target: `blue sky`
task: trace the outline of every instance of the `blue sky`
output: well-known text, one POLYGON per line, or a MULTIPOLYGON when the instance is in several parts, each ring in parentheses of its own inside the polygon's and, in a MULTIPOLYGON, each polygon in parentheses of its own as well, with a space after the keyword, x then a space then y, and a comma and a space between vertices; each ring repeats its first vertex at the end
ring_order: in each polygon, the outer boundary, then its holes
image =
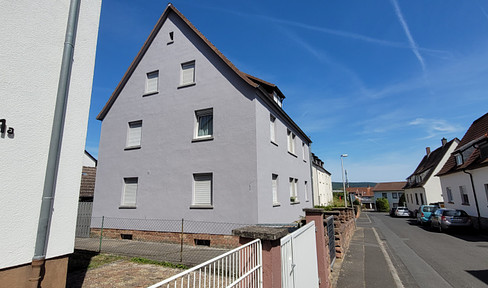
MULTIPOLYGON (((441 138, 461 138, 473 121, 488 112, 488 1, 433 0, 429 1, 394 0, 350 1, 307 1, 302 4, 296 1, 187 1, 172 2, 220 51, 242 71, 276 84, 286 96, 283 108, 312 139, 312 151, 325 162, 325 168, 332 173, 332 181, 341 181, 340 154, 347 153, 344 163, 350 181, 402 181, 412 173, 425 153, 425 147, 430 146, 433 150, 441 145, 441 138)), ((87 151, 97 157, 101 123, 96 118, 169 2, 162 1, 103 0, 86 146, 87 151)))

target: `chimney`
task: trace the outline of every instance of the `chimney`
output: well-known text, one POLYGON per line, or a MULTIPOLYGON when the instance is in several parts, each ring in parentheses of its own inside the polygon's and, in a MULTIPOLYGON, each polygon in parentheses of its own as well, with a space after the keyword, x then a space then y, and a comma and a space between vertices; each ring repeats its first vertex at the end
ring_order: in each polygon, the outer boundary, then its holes
POLYGON ((447 144, 447 139, 446 138, 442 138, 441 140, 442 144, 442 146, 446 146, 444 145, 447 144))
POLYGON ((430 147, 426 147, 426 155, 429 156, 431 152, 430 147))

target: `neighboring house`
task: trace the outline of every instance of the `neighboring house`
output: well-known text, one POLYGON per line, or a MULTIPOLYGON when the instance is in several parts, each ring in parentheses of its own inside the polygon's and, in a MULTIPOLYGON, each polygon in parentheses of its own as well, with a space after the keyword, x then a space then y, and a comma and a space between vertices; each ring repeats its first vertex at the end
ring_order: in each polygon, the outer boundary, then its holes
POLYGON ((96 172, 97 160, 89 153, 85 149, 84 157, 81 180, 79 199, 78 208, 78 215, 76 225, 76 237, 90 237, 90 231, 92 212, 94 193, 96 176, 96 172))
POLYGON ((0 226, 3 235, 0 240, 0 287, 66 287, 68 257, 74 250, 75 225, 88 117, 92 87, 101 0, 88 0, 81 3, 76 31, 76 41, 66 39, 69 10, 76 11, 74 7, 70 10, 70 1, 20 1, 1 1, 0 18, 2 40, 0 44, 1 57, 0 92, 2 103, 0 119, 0 136, 1 156, 0 175, 2 202, 0 226), (64 105, 57 105, 57 99, 63 99, 67 96, 64 124, 53 130, 53 123, 60 123, 55 115, 61 116, 64 105), (63 57, 63 51, 67 52, 73 48, 73 57, 63 57), (56 154, 59 146, 60 152, 58 160, 56 154), (67 67, 72 63, 71 72, 67 67))
POLYGON ((404 191, 403 187, 405 186, 406 182, 402 181, 403 182, 389 182, 377 183, 373 189, 374 195, 374 201, 379 198, 384 198, 388 200, 389 206, 390 208, 394 208, 399 206, 403 206, 405 204, 399 202, 400 197, 403 195, 404 191))
POLYGON ((464 136, 455 150, 450 154, 449 158, 438 174, 441 184, 445 207, 465 210, 470 216, 475 217, 473 221, 478 228, 478 223, 477 219, 479 219, 482 229, 488 229, 488 124, 488 114, 485 115, 474 121, 464 136))
POLYGON ((332 186, 331 175, 323 166, 324 162, 314 154, 312 152, 312 172, 313 194, 313 206, 327 206, 332 204, 333 200, 332 186))
POLYGON ((362 205, 365 209, 375 209, 376 205, 375 203, 375 199, 373 189, 373 187, 350 187, 346 188, 348 195, 353 194, 353 199, 358 199, 362 205))
POLYGON ((407 184, 404 186, 406 199, 408 209, 415 214, 420 206, 426 204, 442 203, 443 201, 440 179, 436 174, 439 172, 444 165, 451 154, 457 146, 460 140, 456 138, 448 142, 444 137, 441 141, 442 146, 431 152, 430 147, 426 147, 426 154, 415 170, 407 179, 407 184))
MULTIPOLYGON (((181 219, 207 222, 252 224, 289 223, 297 220, 305 208, 312 207, 312 192, 310 158, 310 139, 282 109, 284 95, 277 86, 241 72, 173 6, 169 4, 98 117, 102 122, 93 213, 94 217, 110 217, 140 219, 181 219)), ((132 230, 141 230, 137 225, 132 230)))

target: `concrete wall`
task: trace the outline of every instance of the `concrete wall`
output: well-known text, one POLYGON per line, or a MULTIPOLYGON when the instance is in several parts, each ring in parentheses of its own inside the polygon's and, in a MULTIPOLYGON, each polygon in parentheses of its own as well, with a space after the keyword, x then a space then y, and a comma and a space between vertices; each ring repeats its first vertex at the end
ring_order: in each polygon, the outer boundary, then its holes
MULTIPOLYGON (((0 140, 2 163, 0 167, 0 181, 2 185, 2 216, 0 220, 0 229, 5 236, 0 239, 0 269, 8 267, 30 263, 34 255, 34 251, 52 124, 69 9, 69 1, 40 2, 36 1, 2 1, 0 33, 2 37, 0 44, 0 66, 4 68, 0 74, 0 91, 2 102, 2 111, 0 118, 6 119, 7 126, 15 128, 14 135, 0 135, 0 140)), ((77 205, 90 101, 101 0, 82 1, 75 48, 74 58, 61 156, 48 244, 47 258, 73 253, 77 205)))

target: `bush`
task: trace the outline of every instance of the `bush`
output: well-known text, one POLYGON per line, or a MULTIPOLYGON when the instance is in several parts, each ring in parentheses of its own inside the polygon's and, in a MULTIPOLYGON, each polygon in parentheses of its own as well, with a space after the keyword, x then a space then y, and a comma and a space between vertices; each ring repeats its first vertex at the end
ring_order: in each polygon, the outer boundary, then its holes
POLYGON ((389 204, 387 199, 383 198, 378 198, 376 201, 376 206, 378 211, 384 212, 388 212, 389 210, 389 204))
POLYGON ((405 206, 406 201, 405 196, 405 195, 403 192, 399 199, 399 206, 405 206))
POLYGON ((353 203, 355 205, 360 205, 360 203, 358 199, 355 199, 353 203))

